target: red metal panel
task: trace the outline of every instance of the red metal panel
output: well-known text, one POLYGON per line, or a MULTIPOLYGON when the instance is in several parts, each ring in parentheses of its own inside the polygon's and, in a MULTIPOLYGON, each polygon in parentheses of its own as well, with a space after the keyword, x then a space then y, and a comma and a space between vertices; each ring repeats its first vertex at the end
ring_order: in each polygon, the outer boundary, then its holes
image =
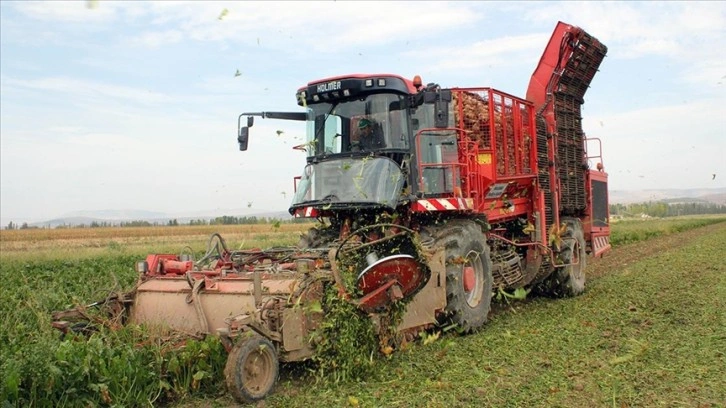
POLYGON ((522 184, 530 185, 537 173, 536 150, 536 139, 534 135, 534 112, 533 105, 525 100, 491 88, 453 88, 456 104, 454 105, 457 125, 461 130, 461 139, 459 144, 464 197, 474 198, 474 206, 477 212, 486 213, 493 200, 484 199, 493 184, 512 181, 522 184))
POLYGON ((607 252, 611 249, 611 245, 609 239, 609 235, 602 234, 604 235, 592 235, 592 255, 596 257, 602 255, 607 252))
POLYGON ((547 89, 551 80, 556 77, 553 74, 556 67, 561 64, 562 60, 569 57, 569 55, 561 55, 561 43, 566 31, 571 31, 576 35, 582 30, 562 22, 558 22, 538 65, 531 77, 530 83, 528 87, 526 99, 534 103, 536 111, 539 111, 548 100, 547 89))
POLYGON ((465 210, 469 210, 473 209, 473 199, 455 198, 436 198, 432 199, 423 199, 412 202, 411 209, 414 212, 450 211, 454 210, 458 211, 465 210))
POLYGON ((343 75, 320 79, 311 81, 306 86, 298 88, 298 92, 306 90, 307 86, 313 85, 315 84, 345 79, 354 78, 364 79, 365 78, 397 78, 402 80, 406 85, 408 89, 409 93, 414 94, 418 92, 415 86, 413 85, 413 81, 402 77, 401 75, 380 73, 378 74, 355 74, 343 75))
POLYGON ((487 218, 490 222, 501 221, 509 219, 519 218, 532 212, 533 208, 531 199, 527 197, 510 200, 498 200, 492 201, 490 207, 483 212, 487 215, 487 218))
POLYGON ((151 254, 147 256, 146 260, 148 267, 148 275, 155 275, 165 273, 162 269, 162 264, 164 260, 168 260, 177 261, 179 260, 178 256, 174 254, 151 254))
MULTIPOLYGON (((586 220, 583 220, 584 231, 586 240, 592 241, 593 247, 595 247, 594 236, 605 236, 609 237, 610 233, 609 220, 609 200, 607 188, 604 191, 604 202, 596 203, 601 207, 595 206, 593 194, 594 183, 604 183, 607 187, 608 174, 603 171, 591 170, 586 173, 587 177, 588 194, 587 198, 588 200, 586 220), (604 217, 605 219, 598 222, 595 220, 604 217), (605 214, 596 214, 598 211, 605 214)), ((597 199, 603 200, 603 196, 597 199)))
POLYGON ((297 218, 315 218, 319 216, 320 212, 316 209, 312 207, 303 207, 295 210, 293 216, 297 218))

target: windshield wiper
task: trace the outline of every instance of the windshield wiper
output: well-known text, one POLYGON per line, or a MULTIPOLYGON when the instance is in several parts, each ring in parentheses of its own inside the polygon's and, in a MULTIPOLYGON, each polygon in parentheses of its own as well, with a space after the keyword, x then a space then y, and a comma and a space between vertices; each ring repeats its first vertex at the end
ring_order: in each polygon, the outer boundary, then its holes
POLYGON ((340 200, 337 196, 333 194, 329 194, 321 199, 317 199, 304 201, 296 204, 294 205, 303 205, 301 204, 310 205, 327 204, 331 204, 334 202, 340 202, 340 200))
POLYGON ((362 208, 373 208, 377 207, 392 208, 387 205, 377 202, 353 201, 332 201, 329 199, 321 199, 319 200, 310 200, 297 203, 291 206, 292 208, 307 207, 314 207, 323 206, 327 209, 333 208, 331 209, 362 208))

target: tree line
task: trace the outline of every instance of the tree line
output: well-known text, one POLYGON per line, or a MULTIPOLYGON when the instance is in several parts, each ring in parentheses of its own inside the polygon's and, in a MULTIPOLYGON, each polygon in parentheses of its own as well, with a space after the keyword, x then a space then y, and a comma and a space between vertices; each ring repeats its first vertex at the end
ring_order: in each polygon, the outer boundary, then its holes
POLYGON ((240 216, 225 216, 209 219, 194 219, 184 222, 177 219, 172 219, 165 221, 154 221, 138 220, 114 222, 112 221, 93 221, 89 223, 71 224, 61 224, 54 227, 46 226, 32 226, 25 222, 19 225, 12 221, 4 228, 7 230, 18 230, 27 229, 50 228, 60 229, 67 228, 93 228, 116 227, 149 227, 172 226, 189 225, 193 226, 198 225, 235 225, 258 224, 271 224, 278 227, 281 223, 300 223, 309 222, 309 220, 297 218, 285 219, 270 217, 240 216))
POLYGON ((646 215, 652 217, 668 217, 688 215, 719 214, 726 214, 726 205, 721 204, 700 202, 682 203, 647 202, 645 203, 621 204, 609 204, 610 215, 627 216, 637 216, 646 215))

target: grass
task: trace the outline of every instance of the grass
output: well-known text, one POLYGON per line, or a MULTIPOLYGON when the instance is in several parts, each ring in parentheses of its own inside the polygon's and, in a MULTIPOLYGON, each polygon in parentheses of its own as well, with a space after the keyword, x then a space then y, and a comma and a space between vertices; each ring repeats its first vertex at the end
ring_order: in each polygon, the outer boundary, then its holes
POLYGON ((708 215, 706 216, 688 216, 658 219, 654 218, 644 219, 630 219, 620 220, 611 224, 611 244, 616 245, 622 245, 646 240, 699 227, 726 221, 726 215, 708 215))
POLYGON ((509 313, 498 313, 483 331, 469 336, 445 335, 429 345, 419 344, 379 365, 377 375, 360 384, 306 384, 288 378, 266 402, 272 406, 301 407, 310 406, 463 407, 479 405, 490 406, 626 406, 724 406, 726 402, 726 379, 723 375, 726 359, 726 266, 722 250, 726 237, 726 229, 720 229, 716 235, 702 237, 681 249, 648 259, 594 281, 584 296, 558 301, 537 299, 514 305, 509 313))
MULTIPOLYGON (((726 240, 726 229, 721 228, 716 235, 702 237, 680 250, 647 259, 593 281, 583 297, 558 301, 536 299, 498 306, 510 312, 495 313, 489 325, 479 333, 462 337, 449 333, 420 340, 405 350, 375 361, 375 371, 363 382, 317 381, 304 364, 283 366, 284 378, 266 402, 267 406, 469 406, 474 405, 513 406, 724 406, 726 385, 723 376, 726 324, 723 313, 726 296, 726 272, 721 248, 726 240)), ((169 244, 164 234, 137 247, 125 242, 139 237, 119 236, 110 231, 105 236, 65 238, 75 240, 67 253, 53 250, 53 239, 2 233, 2 246, 14 241, 21 249, 0 256, 0 270, 4 285, 0 289, 0 398, 8 406, 41 406, 150 405, 182 399, 180 405, 234 405, 231 399, 223 394, 221 371, 225 356, 215 338, 173 349, 169 344, 152 342, 146 334, 133 328, 103 334, 92 341, 60 341, 50 325, 50 311, 94 300, 115 280, 126 289, 136 280, 132 265, 152 249, 169 244), (111 239, 124 249, 104 247, 84 252, 82 240, 111 239)), ((687 219, 669 222, 614 223, 613 236, 627 233, 635 239, 646 239, 713 222, 687 219), (638 227, 654 232, 636 234, 638 227)), ((231 246, 246 241, 245 247, 266 246, 256 240, 279 240, 281 246, 295 243, 298 230, 270 231, 263 229, 242 232, 231 246)), ((193 238, 201 250, 207 238, 204 234, 176 236, 193 238)), ((166 227, 174 233, 185 227, 166 227)))

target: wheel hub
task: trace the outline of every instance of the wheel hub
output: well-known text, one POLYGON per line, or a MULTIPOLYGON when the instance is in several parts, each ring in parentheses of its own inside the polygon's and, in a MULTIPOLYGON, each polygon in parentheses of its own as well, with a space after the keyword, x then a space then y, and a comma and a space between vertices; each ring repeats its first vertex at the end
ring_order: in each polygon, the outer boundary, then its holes
POLYGON ((471 266, 465 266, 463 270, 463 286, 466 293, 471 292, 474 287, 476 282, 475 269, 471 266))
POLYGON ((268 356, 262 350, 249 356, 245 363, 245 366, 243 370, 245 379, 243 380, 251 390, 257 391, 266 386, 270 379, 269 378, 270 366, 271 362, 268 356))
POLYGON ((462 271, 462 284, 467 304, 471 307, 476 307, 481 301, 483 297, 483 271, 480 263, 472 263, 479 255, 479 254, 471 250, 466 257, 466 261, 463 266, 462 271))

